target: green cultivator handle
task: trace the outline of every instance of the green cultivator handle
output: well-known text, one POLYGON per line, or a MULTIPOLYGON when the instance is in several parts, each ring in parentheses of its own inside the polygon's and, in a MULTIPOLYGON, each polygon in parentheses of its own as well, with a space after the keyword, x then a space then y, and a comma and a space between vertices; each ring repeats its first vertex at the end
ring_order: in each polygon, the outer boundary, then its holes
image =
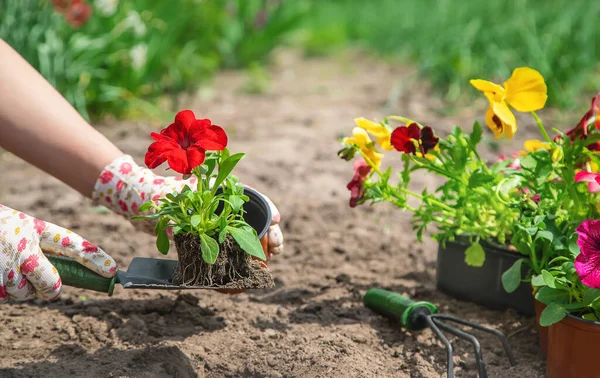
POLYGON ((107 278, 101 276, 74 260, 68 257, 52 255, 45 255, 48 259, 56 268, 64 285, 70 286, 106 293, 110 296, 112 296, 117 277, 107 278))
POLYGON ((437 313, 437 307, 431 303, 427 302, 415 302, 408 298, 397 293, 381 289, 371 288, 364 294, 363 301, 365 306, 380 314, 390 318, 400 320, 403 326, 410 330, 419 330, 428 327, 425 318, 430 315, 437 313))

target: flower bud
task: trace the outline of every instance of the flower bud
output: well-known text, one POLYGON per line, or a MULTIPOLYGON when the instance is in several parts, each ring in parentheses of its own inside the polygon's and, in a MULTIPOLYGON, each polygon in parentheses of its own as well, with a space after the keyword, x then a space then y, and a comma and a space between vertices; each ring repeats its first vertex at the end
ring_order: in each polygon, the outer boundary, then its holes
POLYGON ((553 163, 557 163, 561 161, 563 159, 564 155, 563 151, 561 147, 556 147, 552 152, 551 158, 552 158, 553 163))

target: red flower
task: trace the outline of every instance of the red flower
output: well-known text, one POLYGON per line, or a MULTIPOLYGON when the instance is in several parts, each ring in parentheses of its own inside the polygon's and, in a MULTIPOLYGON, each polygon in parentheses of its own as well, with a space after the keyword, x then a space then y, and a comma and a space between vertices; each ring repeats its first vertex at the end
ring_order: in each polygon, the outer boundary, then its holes
POLYGON ((428 126, 423 127, 422 130, 416 123, 412 123, 408 126, 402 126, 397 128, 392 132, 390 140, 393 147, 398 151, 408 153, 416 154, 416 147, 418 146, 420 154, 424 155, 438 144, 439 138, 435 136, 432 128, 428 126))
POLYGON ((596 193, 600 192, 600 174, 595 173, 586 171, 580 171, 575 175, 574 182, 588 182, 588 191, 591 193, 596 193))
POLYGON ((126 162, 120 166, 120 167, 119 171, 123 174, 129 174, 132 170, 132 166, 130 163, 126 162))
POLYGON ((25 260, 21 266, 21 272, 25 275, 35 272, 34 271, 39 265, 39 256, 36 254, 33 255, 31 255, 26 259, 25 260))
POLYGON ((364 196, 364 182, 370 172, 371 168, 365 161, 363 158, 354 161, 354 176, 352 180, 348 183, 347 188, 351 193, 350 203, 350 207, 355 207, 358 203, 364 196))
POLYGON ((8 297, 7 289, 6 285, 2 285, 1 287, 0 285, 0 299, 4 299, 8 297))
POLYGON ((591 107, 582 118, 575 128, 569 130, 566 134, 573 140, 577 135, 582 139, 586 138, 588 134, 588 123, 595 115, 596 119, 594 124, 598 128, 600 128, 600 93, 593 98, 591 103, 591 107))
POLYGON ((83 241, 82 245, 83 249, 86 253, 94 253, 98 251, 98 246, 97 246, 93 244, 88 241, 83 241))
POLYGON ((67 10, 65 14, 65 20, 75 28, 78 28, 82 26, 88 21, 92 14, 92 7, 88 4, 81 0, 73 0, 72 4, 67 10))
POLYGON ((114 175, 112 172, 108 171, 103 171, 99 178, 102 184, 106 184, 110 182, 113 179, 114 175))
POLYGON ((125 184, 122 180, 118 180, 120 181, 117 181, 116 185, 116 189, 117 191, 121 191, 124 188, 125 184))
POLYGON ((121 209, 122 210, 126 212, 128 211, 128 207, 126 203, 124 201, 120 200, 119 200, 118 204, 121 209))
POLYGON ((10 273, 9 271, 7 278, 9 279, 7 280, 11 280, 13 279, 15 274, 14 270, 10 270, 10 273))
POLYGON ((26 248, 27 242, 28 241, 24 238, 22 238, 18 244, 17 248, 18 252, 21 252, 26 248))
POLYGON ((69 247, 71 243, 70 239, 68 238, 70 237, 66 237, 64 238, 63 238, 61 243, 63 247, 69 247))
POLYGON ((156 141, 150 145, 145 157, 145 164, 152 169, 157 167, 166 161, 173 170, 182 174, 191 174, 192 169, 201 165, 205 158, 206 150, 223 150, 227 144, 227 136, 224 130, 216 125, 212 125, 210 120, 206 119, 198 120, 192 111, 184 110, 177 114, 173 123, 159 133, 152 133, 151 137, 156 141))

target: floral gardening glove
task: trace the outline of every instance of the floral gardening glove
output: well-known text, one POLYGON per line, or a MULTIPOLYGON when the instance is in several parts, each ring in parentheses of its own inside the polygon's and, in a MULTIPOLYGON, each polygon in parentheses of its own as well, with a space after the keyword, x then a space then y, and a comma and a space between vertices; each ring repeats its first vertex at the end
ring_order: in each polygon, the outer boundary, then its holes
POLYGON ((61 293, 61 280, 56 269, 45 256, 42 251, 58 254, 72 258, 88 268, 105 277, 112 277, 117 273, 117 267, 115 261, 97 246, 87 241, 77 234, 56 225, 36 219, 23 213, 0 204, 0 303, 6 302, 10 298, 21 301, 31 299, 36 297, 48 300, 56 298, 61 293))
MULTIPOLYGON (((151 200, 157 201, 168 193, 179 192, 188 184, 191 188, 197 182, 195 177, 185 180, 179 177, 164 177, 156 175, 149 169, 138 166, 130 155, 122 155, 104 168, 95 185, 92 197, 96 203, 105 206, 116 213, 129 217, 140 214, 138 210, 142 204, 151 200)), ((263 195, 269 204, 272 214, 272 219, 268 235, 269 249, 267 256, 281 253, 283 249, 283 237, 279 226, 280 214, 276 207, 269 198, 263 195)), ((130 220, 136 228, 153 235, 155 223, 147 219, 130 220)))

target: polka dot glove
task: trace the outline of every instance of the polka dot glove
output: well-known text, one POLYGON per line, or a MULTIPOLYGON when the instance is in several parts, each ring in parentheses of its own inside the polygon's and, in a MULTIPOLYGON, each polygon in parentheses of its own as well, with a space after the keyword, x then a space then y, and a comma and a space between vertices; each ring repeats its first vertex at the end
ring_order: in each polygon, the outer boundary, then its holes
MULTIPOLYGON (((104 168, 95 185, 92 197, 97 204, 102 205, 123 216, 128 217, 140 214, 138 209, 142 204, 151 200, 157 201, 168 193, 179 192, 187 185, 193 188, 197 180, 194 176, 186 180, 179 177, 165 177, 154 174, 151 170, 137 165, 131 156, 125 155, 116 159, 104 168)), ((268 258, 272 254, 280 254, 283 250, 283 237, 279 226, 280 214, 276 207, 269 198, 263 195, 269 204, 272 214, 272 220, 268 236, 269 244, 268 258)), ((136 228, 150 234, 154 234, 155 221, 144 219, 130 220, 136 228)))
POLYGON ((65 256, 72 258, 88 268, 105 277, 112 277, 117 273, 117 267, 115 261, 98 247, 71 231, 47 222, 42 221, 0 204, 0 304, 12 298, 19 301, 31 299, 36 297, 48 300, 56 298, 62 292, 61 280, 56 269, 45 256, 42 251, 65 256))

